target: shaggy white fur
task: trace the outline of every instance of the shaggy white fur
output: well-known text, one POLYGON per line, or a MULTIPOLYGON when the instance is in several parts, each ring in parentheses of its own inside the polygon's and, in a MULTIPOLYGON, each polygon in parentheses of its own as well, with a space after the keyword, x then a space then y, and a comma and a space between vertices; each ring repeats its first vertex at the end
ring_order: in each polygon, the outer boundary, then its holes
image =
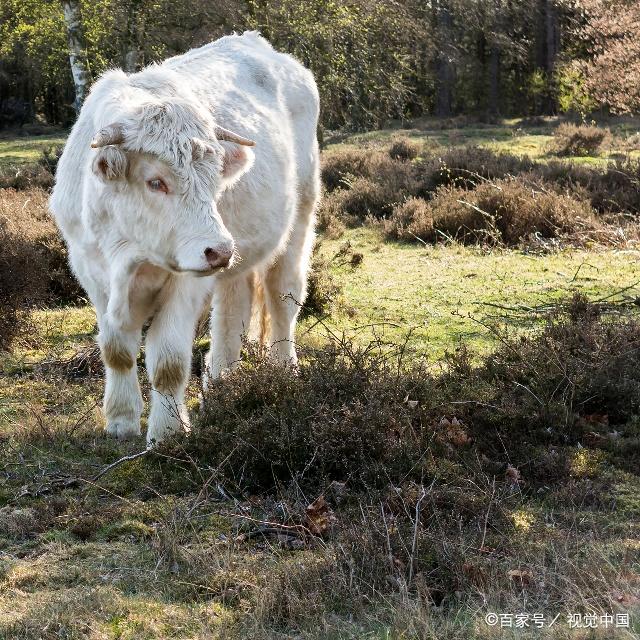
POLYGON ((295 363, 294 332, 299 305, 305 298, 307 272, 313 240, 314 213, 319 193, 319 162, 316 135, 319 103, 313 75, 290 56, 275 51, 258 33, 248 32, 219 40, 130 75, 116 69, 105 74, 93 86, 60 159, 50 207, 68 245, 71 266, 96 308, 106 375, 104 407, 108 432, 121 438, 139 434, 143 406, 135 366, 144 323, 151 319, 146 338, 146 364, 153 387, 147 439, 151 445, 189 422, 184 400, 196 324, 205 305, 212 299, 211 326, 212 345, 206 361, 205 384, 239 361, 242 335, 248 331, 257 292, 271 331, 265 339, 279 359, 295 363), (255 141, 255 148, 223 140, 218 126, 255 141))

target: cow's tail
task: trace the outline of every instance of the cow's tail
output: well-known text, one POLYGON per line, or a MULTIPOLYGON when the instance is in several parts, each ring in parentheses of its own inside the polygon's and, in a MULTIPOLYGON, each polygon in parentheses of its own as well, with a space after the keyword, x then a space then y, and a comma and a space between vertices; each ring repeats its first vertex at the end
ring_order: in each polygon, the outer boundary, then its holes
POLYGON ((264 285, 260 274, 254 272, 253 283, 253 289, 252 312, 248 335, 249 340, 258 342, 260 345, 265 346, 269 338, 270 330, 270 320, 265 300, 264 285))

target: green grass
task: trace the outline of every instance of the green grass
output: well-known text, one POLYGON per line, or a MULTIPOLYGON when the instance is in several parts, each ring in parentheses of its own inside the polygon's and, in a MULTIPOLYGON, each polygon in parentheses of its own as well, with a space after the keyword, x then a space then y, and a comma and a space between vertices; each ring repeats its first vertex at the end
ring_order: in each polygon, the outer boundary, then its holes
MULTIPOLYGON (((372 146, 386 146, 393 138, 406 136, 423 143, 425 150, 432 152, 453 147, 474 145, 487 148, 497 152, 506 152, 518 155, 526 155, 534 159, 542 161, 559 158, 548 150, 553 138, 553 132, 560 120, 550 119, 542 125, 531 126, 519 119, 506 119, 497 124, 476 124, 446 128, 442 128, 442 121, 430 118, 420 120, 377 131, 355 134, 337 139, 327 148, 328 152, 342 147, 367 145, 372 146)), ((627 148, 625 141, 639 131, 640 125, 637 119, 614 119, 603 124, 610 127, 615 136, 613 145, 608 154, 591 157, 561 157, 565 161, 601 165, 622 154, 639 157, 640 150, 636 148, 627 148)))
POLYGON ((386 242, 375 229, 365 227, 347 231, 341 239, 322 242, 322 252, 328 257, 334 256, 345 243, 350 243, 353 251, 363 253, 364 259, 359 267, 339 266, 339 260, 334 260, 333 275, 343 288, 338 315, 327 322, 334 330, 346 330, 362 342, 377 336, 393 342, 399 342, 411 330, 410 350, 436 361, 446 351, 465 343, 481 350, 495 346, 497 338, 492 329, 493 324, 512 330, 531 330, 544 322, 544 312, 557 303, 570 299, 578 291, 593 300, 604 299, 613 303, 634 298, 640 294, 640 251, 603 249, 587 250, 566 249, 555 253, 538 255, 508 250, 483 251, 477 248, 454 245, 424 246, 386 242))
POLYGON ((65 143, 66 137, 62 131, 48 134, 30 137, 4 136, 0 137, 0 168, 37 162, 44 150, 52 146, 60 146, 65 143))

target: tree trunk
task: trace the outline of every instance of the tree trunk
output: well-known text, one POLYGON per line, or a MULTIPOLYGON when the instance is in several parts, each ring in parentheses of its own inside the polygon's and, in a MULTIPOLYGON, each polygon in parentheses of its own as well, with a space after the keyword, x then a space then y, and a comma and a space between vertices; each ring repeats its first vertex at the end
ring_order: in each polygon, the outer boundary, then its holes
POLYGON ((450 11, 446 0, 433 3, 435 14, 435 23, 437 34, 437 49, 435 63, 436 94, 435 99, 435 115, 443 117, 451 116, 454 73, 452 65, 452 46, 451 42, 452 32, 452 20, 450 11))
POLYGON ((548 76, 551 76, 554 72, 559 45, 558 30, 558 15, 556 6, 554 0, 548 0, 546 4, 545 26, 546 34, 546 56, 545 65, 548 76))
POLYGON ((70 63, 75 89, 75 95, 74 108, 77 114, 79 112, 87 93, 90 80, 90 75, 88 66, 80 12, 80 4, 78 0, 62 0, 62 5, 67 31, 70 63))
POLYGON ((132 73, 136 72, 141 65, 142 59, 140 43, 143 39, 140 29, 138 21, 142 6, 141 0, 130 0, 127 13, 127 20, 125 40, 125 47, 123 63, 123 68, 125 72, 132 73))
POLYGON ((496 43, 491 47, 488 64, 488 114, 491 116, 497 116, 500 110, 499 106, 500 96, 499 90, 500 80, 500 49, 496 43))
POLYGON ((491 18, 490 27, 491 35, 489 39, 490 43, 487 78, 488 82, 487 105, 487 112, 490 117, 495 117, 499 114, 500 106, 500 84, 501 42, 504 38, 506 30, 506 18, 503 5, 502 0, 493 0, 491 11, 491 18))
POLYGON ((547 111, 553 114, 556 110, 556 102, 552 86, 552 81, 555 70, 557 56, 559 48, 559 35, 558 12, 555 0, 548 0, 546 7, 545 25, 546 39, 546 57, 545 66, 549 83, 549 87, 547 99, 547 111))

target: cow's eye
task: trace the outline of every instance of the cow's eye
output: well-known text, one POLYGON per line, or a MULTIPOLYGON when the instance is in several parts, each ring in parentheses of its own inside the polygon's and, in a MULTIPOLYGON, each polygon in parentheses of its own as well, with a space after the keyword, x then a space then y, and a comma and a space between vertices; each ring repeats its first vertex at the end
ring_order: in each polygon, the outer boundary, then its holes
POLYGON ((168 193, 168 188, 166 184, 163 180, 159 178, 155 178, 147 181, 146 183, 148 187, 151 191, 158 192, 168 193))

